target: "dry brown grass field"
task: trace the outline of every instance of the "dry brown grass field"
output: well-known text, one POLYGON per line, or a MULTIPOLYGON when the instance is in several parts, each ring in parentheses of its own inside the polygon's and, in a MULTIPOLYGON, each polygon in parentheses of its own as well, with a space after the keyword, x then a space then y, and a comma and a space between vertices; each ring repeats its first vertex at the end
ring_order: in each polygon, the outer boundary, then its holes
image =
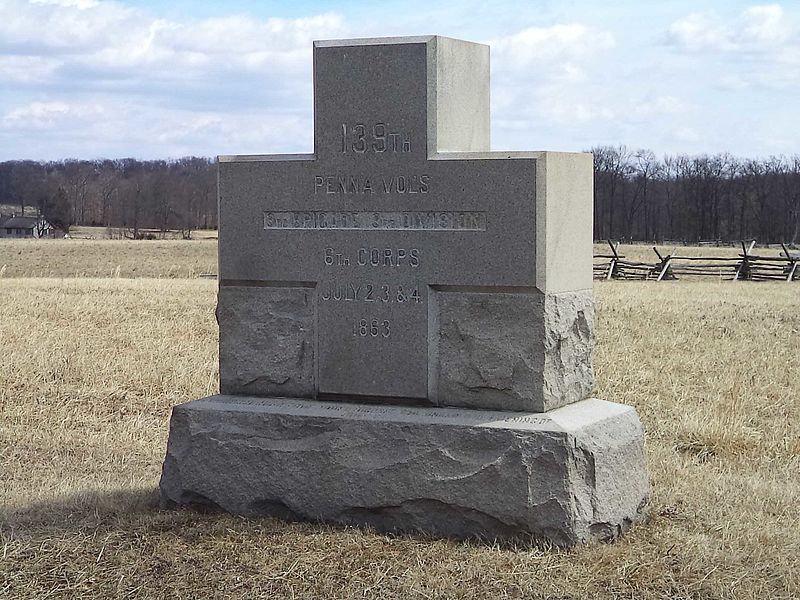
MULTIPOLYGON (((165 447, 170 406, 216 391, 215 281, 180 279, 12 278, 0 278, 0 598, 503 598, 784 599, 800 597, 800 368, 800 285, 739 282, 604 282, 597 284, 597 396, 636 406, 645 425, 652 492, 650 519, 617 542, 563 551, 384 535, 358 529, 158 509, 156 489, 165 447)), ((60 273, 80 272, 88 259, 73 257, 74 265, 58 267, 60 273)), ((170 277, 167 261, 150 275, 170 277)), ((154 250, 153 242, 136 242, 154 250)))
POLYGON ((38 277, 61 278, 67 277, 176 278, 194 278, 203 273, 217 273, 217 241, 206 238, 194 240, 96 240, 90 239, 22 240, 0 239, 0 277, 38 277))

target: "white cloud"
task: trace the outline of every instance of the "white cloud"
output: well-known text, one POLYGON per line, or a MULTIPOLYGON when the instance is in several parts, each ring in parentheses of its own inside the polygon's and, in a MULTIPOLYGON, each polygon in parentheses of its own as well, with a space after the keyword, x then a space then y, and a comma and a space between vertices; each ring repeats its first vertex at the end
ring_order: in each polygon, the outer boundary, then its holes
POLYGON ((778 4, 754 6, 746 9, 735 19, 724 21, 716 15, 704 13, 693 13, 675 22, 669 27, 668 40, 676 46, 689 51, 744 52, 770 51, 786 43, 791 42, 796 33, 788 21, 783 8, 778 4))
POLYGON ((748 81, 738 73, 729 73, 721 76, 717 79, 716 83, 719 88, 728 91, 732 91, 734 92, 746 90, 750 85, 748 81))
POLYGON ((140 103, 121 102, 116 98, 107 98, 100 103, 37 102, 15 107, 0 117, 0 132, 19 132, 25 141, 17 151, 25 155, 52 158, 76 157, 141 156, 152 157, 154 148, 158 149, 156 156, 212 155, 231 153, 257 153, 280 147, 290 140, 310 139, 309 123, 311 115, 289 115, 269 112, 241 111, 231 114, 220 111, 198 111, 152 106, 140 103))
MULTIPOLYGON (((221 150, 213 144, 242 143, 251 152, 268 149, 272 131, 285 131, 282 122, 311 121, 311 51, 313 39, 339 37, 345 32, 342 16, 332 13, 293 19, 274 18, 260 19, 245 14, 202 19, 167 19, 115 2, 98 2, 87 0, 0 0, 0 78, 16 86, 0 99, 0 133, 62 131, 65 140, 48 139, 47 154, 69 142, 84 152, 95 146, 100 154, 128 144, 146 153, 162 155, 177 152, 213 154, 221 150)), ((289 150, 309 149, 312 133, 293 131, 292 137, 281 139, 278 148, 289 150)), ((226 152, 245 151, 226 146, 226 152)))
POLYGON ((556 25, 549 27, 530 27, 508 36, 488 42, 497 58, 495 62, 501 69, 518 70, 532 68, 549 68, 570 67, 575 69, 571 62, 589 57, 594 54, 614 47, 615 43, 614 36, 609 32, 596 29, 583 24, 574 23, 556 25))
POLYGON ((13 109, 6 113, 3 117, 2 122, 9 127, 41 129, 52 127, 70 113, 70 106, 63 102, 58 101, 54 102, 34 102, 24 106, 20 106, 13 109))
POLYGON ((487 42, 491 46, 494 90, 493 95, 493 107, 498 118, 497 126, 505 134, 538 128, 545 124, 560 127, 574 128, 615 118, 615 108, 597 99, 592 91, 598 82, 597 75, 600 71, 600 61, 616 44, 614 36, 610 32, 579 23, 570 23, 543 27, 529 27, 504 37, 487 42))
POLYGON ((786 90, 796 87, 800 81, 800 29, 796 21, 778 4, 753 6, 726 20, 712 14, 693 14, 673 23, 669 29, 668 40, 675 47, 682 51, 691 53, 710 68, 710 80, 720 89, 740 92, 749 89, 762 90, 766 88, 786 90))
POLYGON ((74 7, 83 10, 95 7, 100 3, 96 0, 31 0, 32 5, 33 4, 51 5, 65 7, 74 7))
POLYGON ((700 141, 702 138, 701 134, 695 129, 691 127, 682 127, 675 132, 675 138, 680 141, 685 142, 690 142, 692 143, 700 141))
POLYGON ((675 44, 687 50, 696 51, 710 49, 723 51, 736 49, 733 40, 733 30, 729 27, 718 24, 715 20, 706 15, 694 13, 672 24, 669 29, 670 41, 675 44))
POLYGON ((311 41, 317 37, 329 37, 341 32, 343 27, 342 17, 332 13, 297 19, 272 19, 260 20, 242 15, 181 22, 153 17, 147 13, 112 2, 61 1, 51 2, 24 2, 20 0, 0 0, 0 9, 11 18, 0 20, 0 52, 31 56, 57 56, 66 63, 107 73, 128 74, 133 68, 187 75, 185 70, 202 70, 211 67, 230 69, 239 67, 266 72, 274 72, 296 67, 310 53, 311 41))
POLYGON ((762 44, 768 46, 778 45, 787 41, 792 36, 792 30, 786 20, 786 16, 783 9, 780 5, 775 4, 771 5, 755 6, 745 10, 741 17, 737 28, 745 43, 762 44))
POLYGON ((103 3, 79 4, 64 2, 26 2, 22 0, 0 0, 0 11, 5 16, 0 22, 0 49, 9 49, 15 52, 24 51, 41 53, 80 52, 89 52, 113 43, 116 36, 122 35, 126 37, 137 26, 136 11, 112 2, 103 3))
POLYGON ((667 115, 683 115, 693 109, 688 103, 673 95, 665 95, 656 97, 648 97, 633 106, 632 112, 635 116, 648 118, 652 118, 667 115))
POLYGON ((61 61, 47 57, 10 55, 4 56, 0 54, 0 81, 11 83, 25 83, 44 82, 51 78, 61 61))

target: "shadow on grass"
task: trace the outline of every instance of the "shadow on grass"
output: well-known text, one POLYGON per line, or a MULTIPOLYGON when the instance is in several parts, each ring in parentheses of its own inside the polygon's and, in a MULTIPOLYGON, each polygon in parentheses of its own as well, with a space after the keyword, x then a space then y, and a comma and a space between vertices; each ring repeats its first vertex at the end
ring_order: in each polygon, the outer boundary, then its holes
POLYGON ((147 488, 104 490, 89 490, 68 494, 64 494, 45 500, 22 506, 17 505, 0 507, 0 529, 13 531, 17 530, 32 529, 78 530, 97 526, 103 523, 119 519, 138 519, 158 510, 159 497, 157 487, 147 488))
POLYGON ((172 533, 180 537, 200 537, 224 530, 246 531, 253 534, 282 534, 350 536, 354 533, 370 537, 379 537, 416 544, 452 543, 477 548, 493 548, 512 552, 534 550, 562 553, 565 549, 558 549, 529 536, 520 536, 501 540, 473 538, 455 539, 412 531, 382 532, 372 527, 326 523, 298 518, 274 516, 249 517, 225 513, 207 506, 172 508, 161 508, 159 504, 159 492, 157 487, 108 490, 90 490, 56 497, 24 506, 0 507, 0 534, 11 538, 30 535, 83 533, 101 530, 131 534, 135 532, 172 533))

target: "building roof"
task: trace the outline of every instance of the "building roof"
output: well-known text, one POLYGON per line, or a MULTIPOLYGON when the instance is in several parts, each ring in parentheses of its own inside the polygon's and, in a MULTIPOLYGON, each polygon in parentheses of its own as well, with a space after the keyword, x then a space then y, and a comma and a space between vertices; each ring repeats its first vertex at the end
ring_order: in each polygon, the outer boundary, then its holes
POLYGON ((0 221, 0 228, 13 228, 32 229, 43 219, 41 217, 13 217, 4 221, 0 221))

